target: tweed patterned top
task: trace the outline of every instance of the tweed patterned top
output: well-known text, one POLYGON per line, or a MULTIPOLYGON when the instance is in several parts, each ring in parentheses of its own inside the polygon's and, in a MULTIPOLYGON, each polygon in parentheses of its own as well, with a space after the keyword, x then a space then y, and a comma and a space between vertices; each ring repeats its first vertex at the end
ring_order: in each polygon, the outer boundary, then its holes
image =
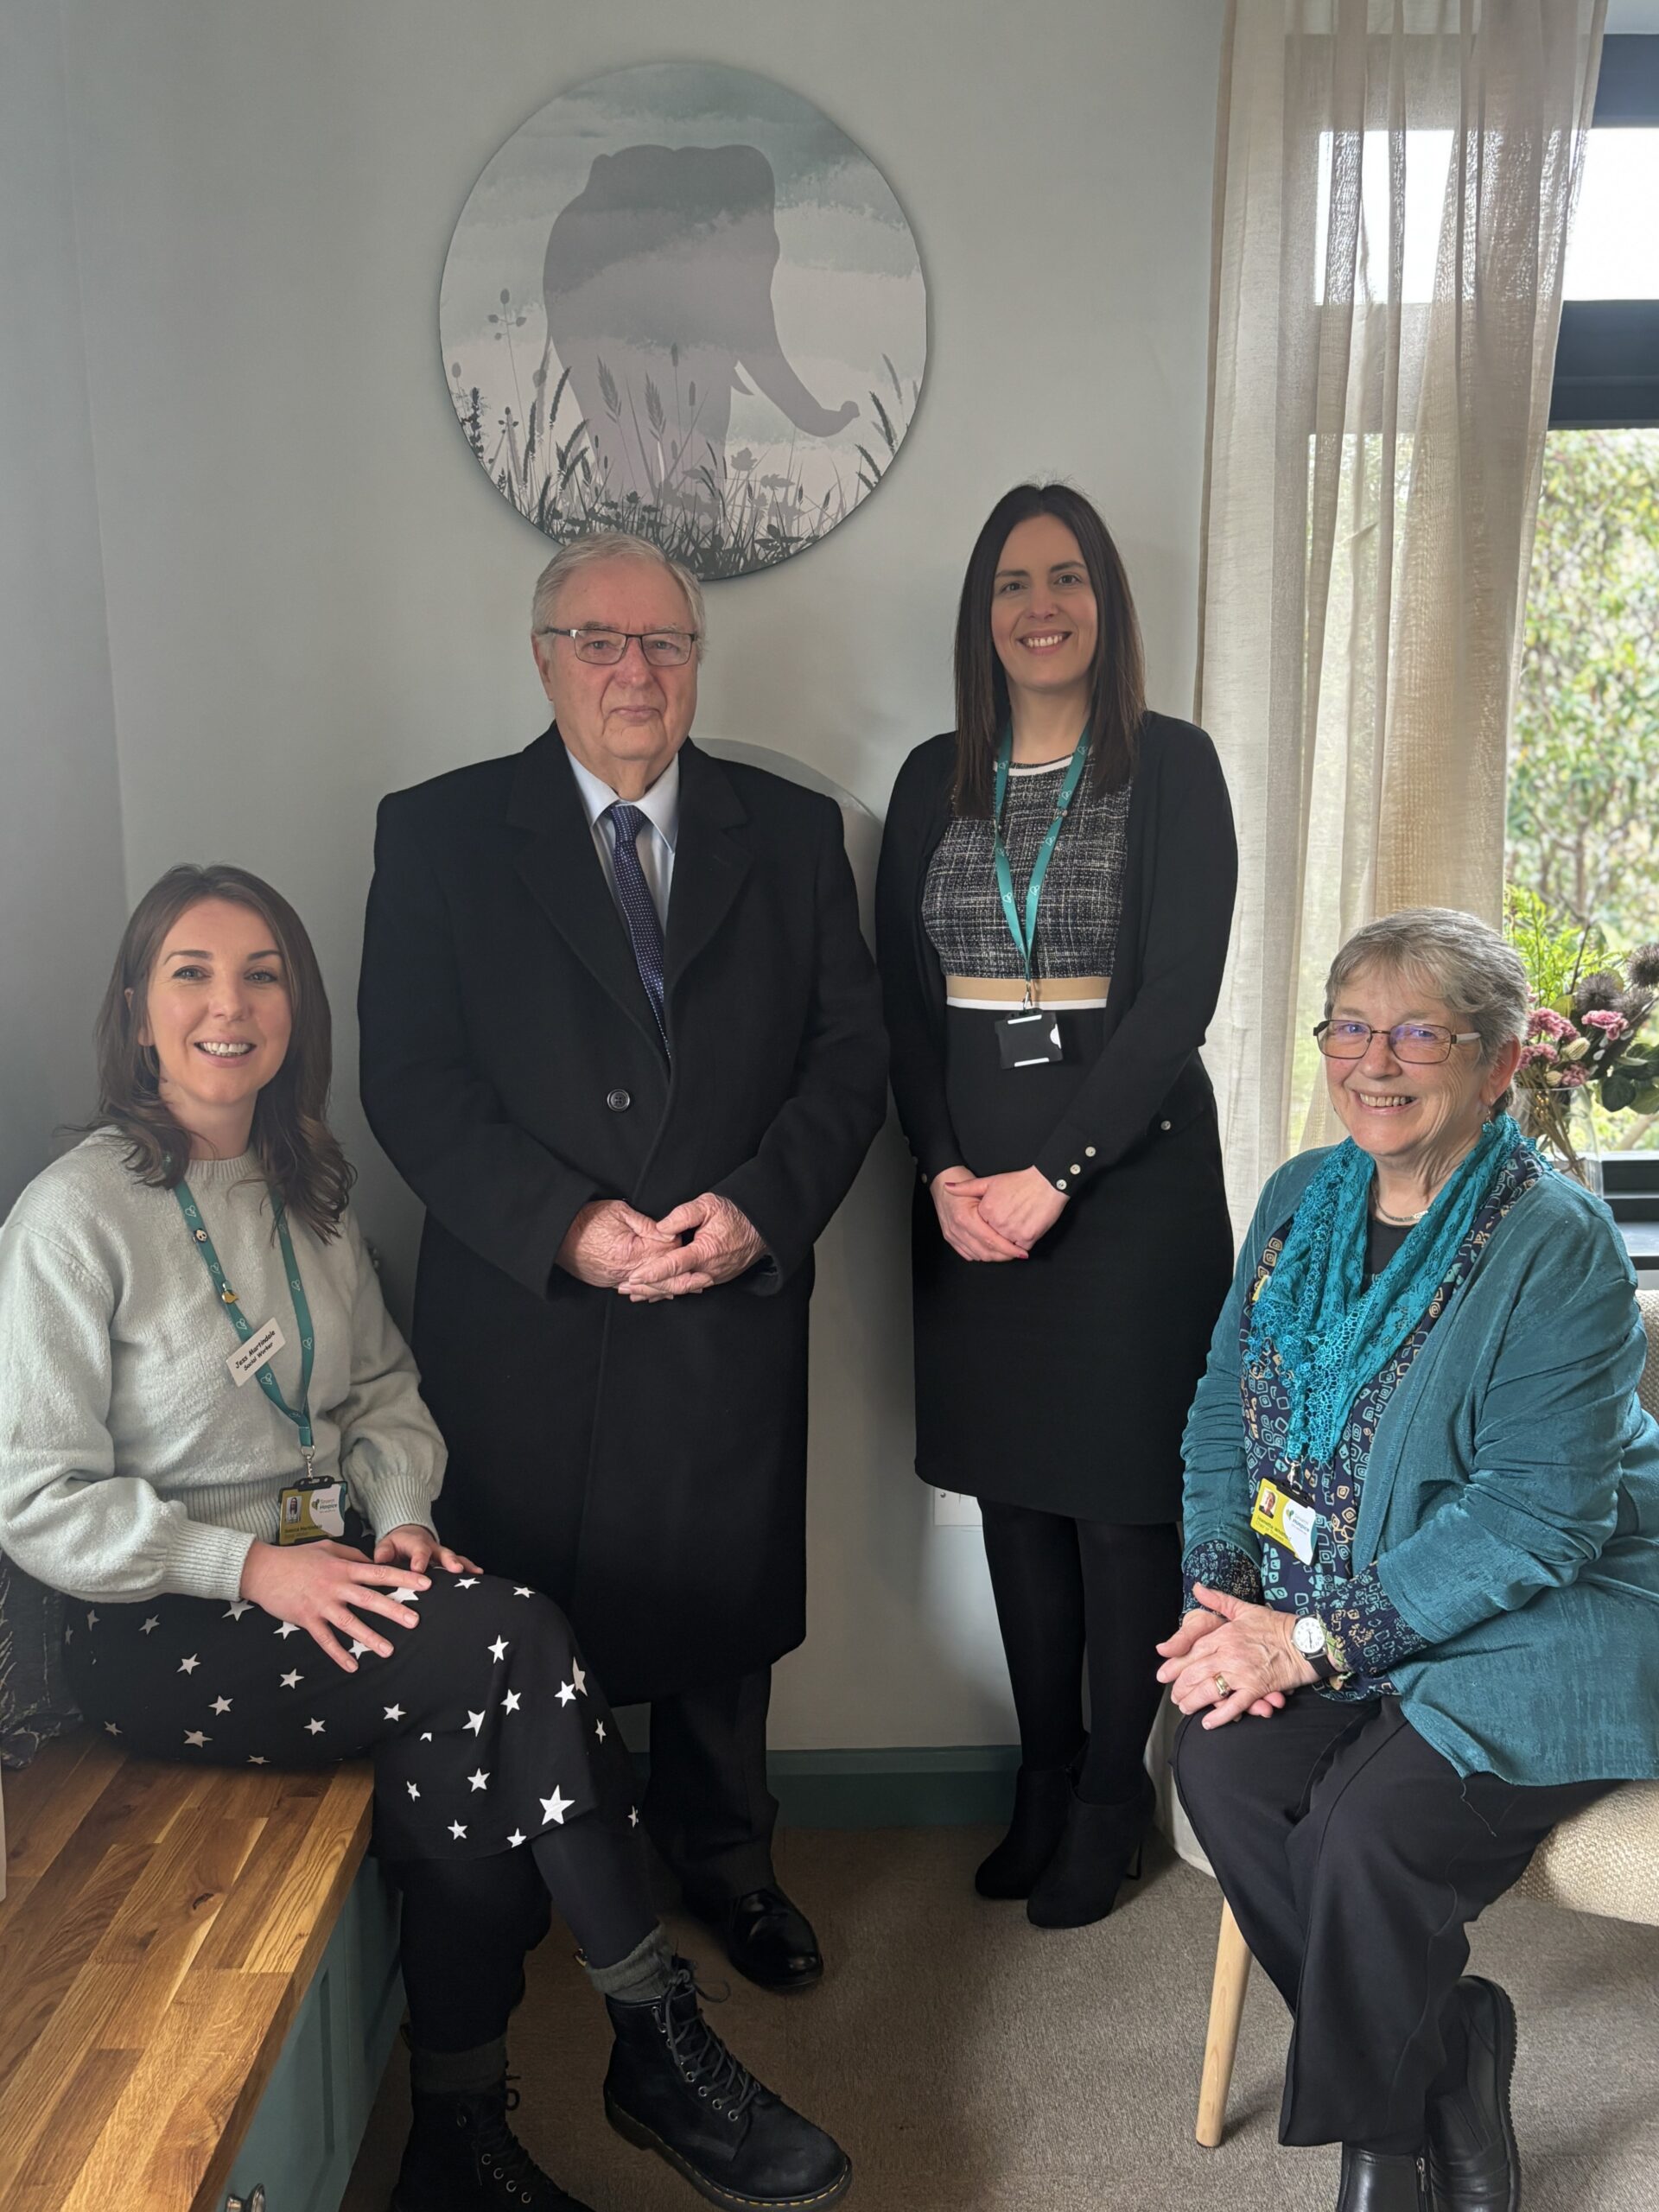
MULTIPOLYGON (((1033 955, 1033 975, 1052 980, 1112 975, 1122 906, 1131 785, 1102 794, 1087 773, 1076 795, 1044 882, 1033 955)), ((952 819, 928 867, 923 897, 923 922, 945 973, 980 978, 1020 979, 1024 968, 1003 912, 995 874, 993 825, 988 819, 952 819)), ((1003 825, 1016 905, 1021 913, 1032 869, 1050 823, 1066 760, 1011 769, 1003 825)))

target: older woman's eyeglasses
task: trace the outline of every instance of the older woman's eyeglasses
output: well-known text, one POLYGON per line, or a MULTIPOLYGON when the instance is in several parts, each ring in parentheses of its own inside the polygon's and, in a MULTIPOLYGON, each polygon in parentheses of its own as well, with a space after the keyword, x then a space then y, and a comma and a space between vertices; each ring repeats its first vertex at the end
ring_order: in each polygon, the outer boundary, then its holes
POLYGON ((1353 1020, 1327 1020, 1315 1026, 1313 1033, 1322 1053, 1328 1058, 1355 1060, 1364 1057, 1373 1037, 1384 1036, 1395 1058, 1406 1065, 1428 1065, 1447 1061, 1455 1045, 1479 1042, 1479 1033, 1455 1033, 1439 1024, 1404 1021, 1385 1031, 1353 1020))
POLYGON ((573 641, 577 658, 592 665, 613 666, 624 659, 629 643, 638 640, 647 664, 656 667, 683 666, 690 658, 698 633, 672 628, 643 632, 631 632, 600 628, 569 628, 543 627, 537 635, 565 638, 573 641))

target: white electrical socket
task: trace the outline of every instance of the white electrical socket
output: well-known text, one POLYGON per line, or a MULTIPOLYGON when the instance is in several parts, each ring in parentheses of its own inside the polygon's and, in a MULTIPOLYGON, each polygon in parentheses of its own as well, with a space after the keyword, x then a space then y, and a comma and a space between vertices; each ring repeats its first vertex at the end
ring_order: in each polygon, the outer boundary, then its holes
POLYGON ((936 1488, 933 1491, 933 1521, 936 1527, 979 1528, 983 1524, 979 1502, 973 1497, 936 1488))

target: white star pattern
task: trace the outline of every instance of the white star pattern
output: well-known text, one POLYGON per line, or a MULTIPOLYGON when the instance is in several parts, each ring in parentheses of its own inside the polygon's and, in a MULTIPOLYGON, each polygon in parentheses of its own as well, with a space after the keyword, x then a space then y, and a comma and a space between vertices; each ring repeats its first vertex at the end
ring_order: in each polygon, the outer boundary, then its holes
POLYGON ((557 1694, 558 1701, 563 1707, 573 1701, 576 1693, 573 1684, 568 1681, 562 1683, 557 1694))
POLYGON ((476 1586, 478 1578, 471 1576, 458 1577, 455 1586, 460 1589, 469 1589, 476 1586))
POLYGON ((583 1669, 573 1660, 572 1677, 575 1690, 583 1694, 587 1694, 586 1676, 583 1669))
POLYGON ((252 1609, 251 1601, 239 1599, 233 1602, 223 1618, 238 1620, 247 1612, 252 1609))
POLYGON ((188 1675, 192 1674, 200 1662, 199 1655, 189 1655, 181 1659, 178 1671, 188 1675))
POLYGON ((550 1797, 540 1801, 543 1809, 544 1824, 550 1822, 563 1824, 565 1812, 573 1808, 575 1800, 563 1797, 559 1786, 556 1784, 555 1791, 550 1797))
POLYGON ((187 1745, 194 1747, 203 1747, 209 1739, 202 1731, 188 1731, 185 1734, 185 1741, 187 1745))
POLYGON ((639 1817, 637 1808, 631 1808, 628 1817, 630 1827, 638 1827, 639 1817))
POLYGON ((525 1836, 523 1832, 516 1830, 510 1834, 508 1840, 510 1846, 516 1848, 523 1845, 526 1840, 525 1836))
POLYGON ((293 1670, 279 1678, 281 1687, 291 1688, 296 1687, 303 1678, 298 1670, 293 1670))
POLYGON ((284 1621, 280 1624, 275 1633, 280 1641, 299 1631, 298 1624, 284 1621))
POLYGON ((390 1593, 394 1602, 404 1604, 414 1604, 418 1601, 419 1592, 411 1587, 402 1586, 393 1589, 390 1593))
POLYGON ((532 1588, 529 1586, 515 1586, 512 1594, 518 1597, 529 1598, 534 1594, 532 1588))
POLYGON ((89 1630, 96 1625, 99 1618, 96 1610, 92 1609, 88 1611, 87 1618, 87 1626, 89 1630))
POLYGON ((250 1755, 249 1764, 262 1765, 269 1762, 264 1755, 250 1755))
POLYGON ((359 1640, 353 1640, 349 1646, 350 1656, 355 1658, 359 1658, 368 1651, 371 1647, 359 1640))
POLYGON ((231 1711, 232 1700, 221 1694, 213 1701, 211 1710, 216 1714, 221 1715, 231 1711))
POLYGON ((412 1781, 406 1784, 408 1794, 411 1800, 418 1800, 421 1794, 417 1786, 412 1781))
POLYGON ((150 1616, 146 1618, 141 1625, 140 1633, 146 1635, 149 1634, 160 1625, 159 1617, 150 1616))
POLYGON ((492 1656, 498 1662, 504 1659, 509 1648, 505 1641, 498 1636, 497 1639, 487 1647, 492 1656))
POLYGON ((486 1716, 483 1710, 474 1713, 469 1709, 466 1726, 467 1731, 480 1736, 486 1716))
POLYGON ((404 1716, 404 1709, 398 1704, 395 1704, 391 1707, 384 1709, 384 1719, 391 1721, 401 1720, 404 1716))
POLYGON ((522 1700, 520 1693, 510 1691, 505 1694, 503 1701, 504 1710, 509 1713, 517 1712, 522 1700))
POLYGON ((433 1739, 432 1731, 421 1733, 420 1741, 429 1744, 433 1739))
POLYGON ((448 1833, 457 1840, 465 1840, 467 1832, 465 1825, 456 1821, 450 1824, 448 1833))
POLYGON ((325 1724, 319 1719, 314 1717, 307 1723, 307 1732, 315 1736, 324 1732, 325 1724))
POLYGON ((595 1732, 597 1740, 602 1743, 606 1740, 607 1733, 603 1721, 596 1722, 595 1732))
POLYGON ((104 1725, 105 1732, 112 1737, 118 1737, 122 1732, 118 1726, 112 1722, 107 1721, 104 1725))
POLYGON ((467 1777, 471 1789, 474 1791, 480 1791, 486 1789, 489 1777, 488 1773, 481 1770, 477 1770, 467 1777))

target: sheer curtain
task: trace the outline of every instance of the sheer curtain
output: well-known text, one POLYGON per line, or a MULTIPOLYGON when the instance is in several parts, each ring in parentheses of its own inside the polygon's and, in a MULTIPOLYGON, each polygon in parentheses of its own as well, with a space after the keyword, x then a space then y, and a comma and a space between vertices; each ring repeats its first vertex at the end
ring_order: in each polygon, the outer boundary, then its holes
POLYGON ((1457 904, 1496 921, 1501 907, 1506 744, 1559 318, 1567 222, 1593 99, 1606 0, 1231 0, 1225 35, 1217 161, 1211 404, 1205 499, 1198 715, 1220 747, 1240 824, 1242 890, 1228 977, 1206 1054, 1221 1096, 1230 1188, 1242 1224, 1265 1176, 1289 1151, 1327 1135, 1310 1038, 1325 966, 1344 935, 1364 919, 1414 903, 1457 904))

